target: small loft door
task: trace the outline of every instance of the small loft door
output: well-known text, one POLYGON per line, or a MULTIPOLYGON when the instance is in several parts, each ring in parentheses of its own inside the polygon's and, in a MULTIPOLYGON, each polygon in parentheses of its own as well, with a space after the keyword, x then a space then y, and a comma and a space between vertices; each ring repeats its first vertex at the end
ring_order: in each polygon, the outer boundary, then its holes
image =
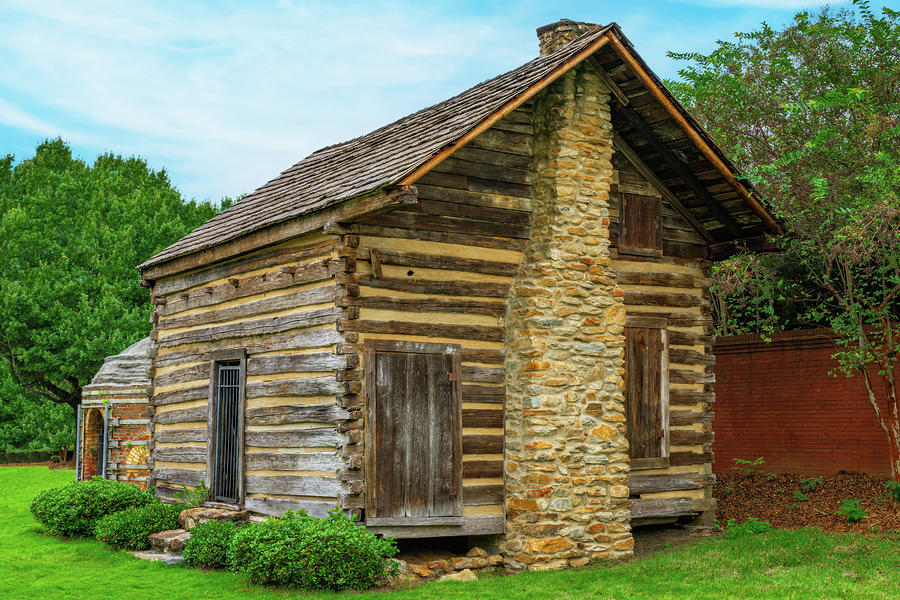
POLYGON ((458 517, 462 516, 461 477, 461 414, 457 378, 459 359, 458 346, 393 342, 382 342, 367 352, 368 447, 368 474, 367 523, 388 520, 401 525, 404 521, 458 517))

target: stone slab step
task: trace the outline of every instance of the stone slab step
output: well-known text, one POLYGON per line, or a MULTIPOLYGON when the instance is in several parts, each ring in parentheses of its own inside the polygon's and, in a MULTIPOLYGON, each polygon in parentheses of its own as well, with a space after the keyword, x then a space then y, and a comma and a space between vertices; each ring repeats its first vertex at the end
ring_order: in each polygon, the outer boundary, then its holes
POLYGON ((184 547, 185 542, 192 536, 186 529, 174 529, 155 533, 148 536, 148 540, 152 549, 157 552, 173 555, 180 555, 184 547))
POLYGON ((176 566, 184 563, 184 556, 176 555, 170 553, 150 551, 137 551, 131 553, 137 558, 145 560, 159 561, 169 566, 176 566))

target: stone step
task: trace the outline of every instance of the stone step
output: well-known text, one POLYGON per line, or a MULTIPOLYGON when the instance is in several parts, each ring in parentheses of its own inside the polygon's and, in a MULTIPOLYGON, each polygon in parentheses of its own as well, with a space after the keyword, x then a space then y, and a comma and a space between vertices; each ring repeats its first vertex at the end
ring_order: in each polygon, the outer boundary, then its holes
POLYGON ((165 553, 169 555, 180 555, 184 547, 185 542, 192 536, 186 529, 175 529, 173 530, 168 530, 149 535, 148 540, 152 549, 159 553, 165 553))
POLYGON ((184 556, 162 552, 148 551, 136 551, 131 554, 140 559, 158 561, 170 566, 180 565, 184 563, 184 556))

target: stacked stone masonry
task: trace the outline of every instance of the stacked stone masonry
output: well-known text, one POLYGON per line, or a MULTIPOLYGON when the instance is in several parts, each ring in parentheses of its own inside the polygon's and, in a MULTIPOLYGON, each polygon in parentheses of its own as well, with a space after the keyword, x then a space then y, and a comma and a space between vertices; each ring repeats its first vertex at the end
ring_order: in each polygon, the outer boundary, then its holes
POLYGON ((506 443, 507 532, 501 546, 509 568, 534 569, 584 565, 595 557, 625 557, 633 553, 627 483, 628 461, 624 427, 624 297, 610 268, 608 193, 613 177, 609 97, 595 72, 580 66, 559 79, 536 100, 534 115, 534 169, 532 211, 532 233, 525 250, 525 258, 508 297, 506 370, 507 378, 506 443))

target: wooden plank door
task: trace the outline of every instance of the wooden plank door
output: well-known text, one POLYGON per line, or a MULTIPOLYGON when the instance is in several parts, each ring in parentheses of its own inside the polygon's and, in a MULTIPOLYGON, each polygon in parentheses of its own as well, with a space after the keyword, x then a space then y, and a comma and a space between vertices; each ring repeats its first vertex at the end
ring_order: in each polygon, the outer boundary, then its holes
POLYGON ((397 351, 375 350, 367 354, 367 392, 369 407, 370 471, 368 475, 370 497, 367 502, 367 518, 420 519, 462 516, 461 482, 461 413, 456 379, 458 354, 428 351, 430 344, 405 345, 418 351, 397 351))
POLYGON ((626 422, 629 451, 633 468, 666 466, 658 460, 668 456, 667 434, 668 430, 666 332, 665 328, 649 327, 625 327, 625 350, 626 359, 625 376, 626 422))

